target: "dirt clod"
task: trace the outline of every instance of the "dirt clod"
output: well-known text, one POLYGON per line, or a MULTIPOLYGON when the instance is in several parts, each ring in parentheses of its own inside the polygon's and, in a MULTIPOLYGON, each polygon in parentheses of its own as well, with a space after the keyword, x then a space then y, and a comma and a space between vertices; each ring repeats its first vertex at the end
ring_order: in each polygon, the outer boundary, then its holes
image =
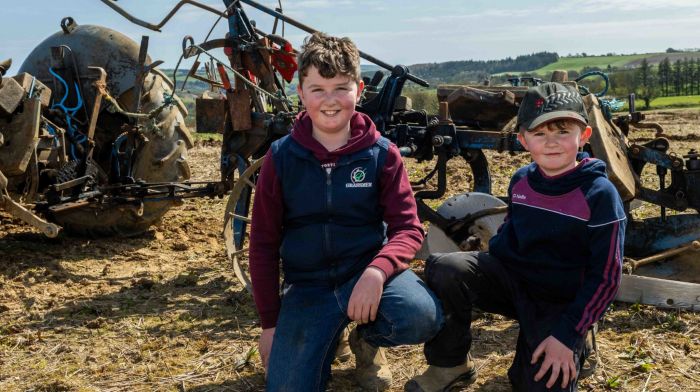
POLYGON ((185 274, 178 275, 173 282, 173 285, 177 287, 184 287, 193 286, 197 285, 199 278, 198 276, 192 273, 183 273, 185 274))
POLYGON ((132 282, 132 287, 135 288, 145 290, 151 290, 155 284, 156 283, 152 280, 148 278, 142 278, 132 282))

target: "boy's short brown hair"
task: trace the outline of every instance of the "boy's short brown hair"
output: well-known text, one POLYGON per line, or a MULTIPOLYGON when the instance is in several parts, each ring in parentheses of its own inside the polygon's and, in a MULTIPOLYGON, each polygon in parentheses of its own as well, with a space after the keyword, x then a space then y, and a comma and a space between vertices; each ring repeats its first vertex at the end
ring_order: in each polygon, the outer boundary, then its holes
POLYGON ((522 133, 535 131, 545 126, 551 129, 559 130, 570 129, 574 127, 580 130, 582 133, 587 125, 577 120, 570 118, 559 118, 557 119, 551 120, 544 123, 540 124, 536 127, 528 130, 524 127, 520 127, 518 131, 522 133))
POLYGON ((305 39, 298 56, 299 72, 299 84, 301 85, 311 66, 316 67, 320 75, 325 78, 332 78, 338 75, 342 75, 347 76, 357 83, 361 82, 360 59, 359 52, 355 44, 347 36, 342 38, 330 36, 321 32, 316 32, 309 36, 305 39))

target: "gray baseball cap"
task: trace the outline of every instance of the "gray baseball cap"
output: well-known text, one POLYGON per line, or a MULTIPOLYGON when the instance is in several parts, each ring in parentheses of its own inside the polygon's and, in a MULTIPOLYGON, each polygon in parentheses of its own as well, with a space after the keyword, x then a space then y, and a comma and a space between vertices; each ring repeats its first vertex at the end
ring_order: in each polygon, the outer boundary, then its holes
POLYGON ((588 116, 585 109, 581 95, 574 86, 562 84, 554 82, 549 82, 530 88, 526 93, 520 105, 517 118, 517 125, 516 129, 522 129, 531 130, 546 122, 557 119, 573 119, 588 125, 588 116))

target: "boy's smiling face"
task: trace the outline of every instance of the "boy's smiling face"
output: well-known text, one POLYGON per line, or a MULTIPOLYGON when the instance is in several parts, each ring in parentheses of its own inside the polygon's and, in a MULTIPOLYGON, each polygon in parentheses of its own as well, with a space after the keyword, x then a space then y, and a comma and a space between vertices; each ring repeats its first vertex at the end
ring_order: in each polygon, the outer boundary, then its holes
POLYGON ((328 135, 349 132, 350 120, 355 110, 355 106, 359 99, 363 86, 363 82, 357 83, 346 75, 337 75, 332 78, 325 78, 320 75, 316 67, 311 66, 298 89, 298 94, 304 106, 312 121, 314 133, 322 133, 328 135))
POLYGON ((576 164, 576 156, 579 148, 586 143, 591 134, 591 128, 582 123, 572 120, 554 120, 543 124, 532 130, 518 133, 517 138, 528 151, 541 170, 548 176, 556 176, 574 168, 576 164))

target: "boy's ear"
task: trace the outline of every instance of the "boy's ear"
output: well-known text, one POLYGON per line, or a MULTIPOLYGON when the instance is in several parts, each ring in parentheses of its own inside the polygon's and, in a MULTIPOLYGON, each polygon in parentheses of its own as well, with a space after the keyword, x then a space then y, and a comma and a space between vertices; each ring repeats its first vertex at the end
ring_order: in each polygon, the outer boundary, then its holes
POLYGON ((359 80, 358 85, 356 103, 360 103, 359 102, 361 98, 362 92, 364 89, 365 85, 363 80, 359 80))
POLYGON ((301 84, 298 84, 297 87, 297 94, 299 98, 303 105, 303 92, 301 86, 301 84))
POLYGON ((516 136, 518 141, 519 141, 524 148, 529 151, 527 144, 525 140, 523 132, 518 132, 516 136))
POLYGON ((586 127, 581 134, 580 140, 582 145, 586 143, 588 141, 592 134, 592 129, 590 126, 586 126, 586 127))

